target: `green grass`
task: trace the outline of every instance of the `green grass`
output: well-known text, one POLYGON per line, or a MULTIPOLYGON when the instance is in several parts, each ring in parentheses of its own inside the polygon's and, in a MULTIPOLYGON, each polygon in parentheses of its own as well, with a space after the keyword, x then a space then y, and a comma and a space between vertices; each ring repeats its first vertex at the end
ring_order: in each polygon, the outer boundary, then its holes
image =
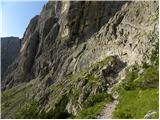
POLYGON ((151 61, 153 65, 159 65, 159 43, 156 43, 155 48, 155 50, 152 50, 151 61))
POLYGON ((104 87, 102 85, 101 77, 102 77, 100 73, 104 66, 107 66, 112 64, 115 62, 115 58, 112 56, 110 56, 99 62, 97 62, 82 70, 73 74, 67 76, 67 79, 70 81, 72 81, 70 86, 72 86, 70 94, 70 98, 74 99, 75 102, 78 101, 79 98, 82 92, 82 88, 85 87, 91 88, 91 90, 90 93, 85 93, 85 97, 80 104, 81 104, 82 110, 79 111, 77 116, 75 117, 80 118, 94 118, 100 113, 104 106, 107 102, 111 101, 111 96, 106 93, 102 92, 100 88, 104 87), (96 95, 90 95, 91 91, 95 90, 96 89, 100 89, 98 90, 96 95), (76 87, 80 82, 82 85, 82 86, 78 88, 76 87), (88 116, 85 115, 88 114, 88 116))
MULTIPOLYGON (((56 118, 67 118, 71 116, 66 112, 65 108, 69 100, 73 99, 75 103, 79 104, 81 106, 81 110, 78 111, 76 118, 82 119, 85 118, 96 118, 97 116, 108 102, 112 101, 112 97, 106 93, 101 91, 102 83, 100 74, 103 67, 113 63, 114 61, 114 57, 108 57, 100 62, 98 62, 83 70, 74 74, 67 76, 67 80, 68 80, 67 84, 63 84, 51 85, 48 89, 54 92, 53 98, 48 101, 49 109, 47 107, 47 113, 45 110, 40 112, 39 106, 37 102, 33 100, 26 99, 26 95, 32 92, 32 90, 29 86, 25 87, 16 87, 6 91, 2 93, 2 118, 6 118, 6 116, 12 119, 13 113, 15 118, 56 118), (81 103, 77 103, 82 91, 83 86, 84 87, 90 88, 89 92, 81 103), (91 94, 91 91, 98 90, 95 95, 91 94), (60 95, 58 91, 63 91, 60 95)), ((118 87, 118 91, 120 96, 119 99, 119 103, 114 112, 114 118, 143 118, 145 114, 149 111, 155 111, 158 113, 158 92, 157 85, 159 81, 158 78, 158 63, 157 59, 158 59, 156 51, 152 54, 152 61, 153 65, 147 65, 147 64, 143 66, 144 72, 138 73, 141 68, 137 67, 127 73, 126 78, 122 82, 122 84, 118 87)), ((158 114, 153 117, 158 119, 158 114)))
POLYGON ((144 89, 157 87, 158 85, 159 79, 158 66, 149 66, 148 68, 144 69, 144 71, 140 74, 138 74, 139 71, 137 70, 130 72, 129 71, 126 77, 123 81, 121 86, 126 90, 134 90, 138 88, 144 89))
POLYGON ((85 119, 83 118, 88 119, 93 119, 97 117, 97 116, 102 110, 106 104, 112 100, 111 96, 106 93, 99 93, 99 94, 88 97, 88 98, 83 104, 83 109, 79 111, 76 117, 76 118, 81 119, 85 119))
POLYGON ((67 105, 68 101, 69 100, 67 95, 63 95, 58 103, 55 104, 55 109, 53 113, 53 117, 51 118, 62 118, 63 119, 68 117, 69 115, 65 109, 66 105, 67 105))
POLYGON ((21 105, 25 103, 26 100, 27 102, 27 97, 26 99, 27 94, 30 90, 32 86, 31 85, 27 86, 21 84, 20 86, 17 86, 8 90, 6 90, 3 92, 2 93, 2 104, 1 102, 2 108, 2 118, 12 118, 14 113, 20 106, 21 105))
POLYGON ((62 89, 65 87, 62 85, 52 85, 47 88, 50 90, 56 90, 54 91, 62 89))
POLYGON ((106 93, 100 93, 103 91, 96 91, 97 93, 97 95, 93 95, 89 93, 92 93, 90 92, 96 89, 100 89, 102 86, 102 82, 100 77, 99 74, 103 68, 103 67, 113 63, 115 59, 113 58, 115 57, 107 57, 107 58, 101 61, 91 65, 90 67, 85 67, 87 68, 83 69, 80 71, 70 75, 66 76, 66 78, 68 81, 68 83, 67 84, 59 85, 51 85, 49 88, 49 90, 57 91, 58 90, 63 90, 61 89, 66 88, 68 89, 63 92, 68 94, 67 95, 66 98, 63 99, 61 99, 61 103, 56 103, 58 95, 55 99, 55 96, 53 96, 53 101, 49 101, 49 102, 51 106, 57 108, 52 112, 56 115, 53 116, 53 118, 60 118, 61 116, 64 117, 68 116, 66 111, 64 111, 66 109, 62 107, 62 106, 66 106, 67 102, 64 102, 67 97, 68 101, 69 99, 73 99, 73 104, 78 104, 82 107, 82 111, 80 113, 79 111, 79 118, 80 116, 85 113, 83 111, 87 111, 91 110, 92 112, 93 113, 89 115, 91 116, 95 116, 101 111, 104 106, 102 106, 102 102, 104 105, 109 101, 111 101, 111 96, 110 96, 106 93), (89 92, 83 94, 86 97, 80 102, 82 103, 78 103, 78 102, 80 95, 82 95, 82 88, 85 88, 83 87, 91 88, 91 91, 89 89, 89 92), (63 114, 58 114, 58 113, 62 113, 63 114), (63 105, 60 104, 63 103, 63 105), (63 110, 61 109, 63 108, 63 110), (78 86, 80 87, 77 87, 78 86), (94 109, 96 110, 93 110, 94 109))
POLYGON ((126 90, 131 90, 135 89, 135 84, 134 86, 133 82, 138 76, 138 72, 136 68, 135 70, 129 71, 128 72, 125 79, 122 81, 122 85, 121 86, 126 90))
POLYGON ((69 115, 66 111, 65 108, 67 104, 68 100, 68 97, 66 95, 62 95, 62 98, 55 104, 55 108, 53 111, 52 107, 49 111, 42 110, 40 113, 39 105, 38 102, 32 99, 33 100, 29 100, 22 105, 15 111, 14 116, 15 119, 45 119, 60 118, 65 118, 69 117, 69 115))
POLYGON ((134 86, 137 88, 147 89, 148 88, 153 88, 158 86, 159 78, 159 74, 157 69, 159 69, 157 67, 159 66, 151 67, 153 66, 149 67, 144 71, 142 75, 141 75, 136 79, 133 81, 134 86))
POLYGON ((130 118, 135 118, 137 119, 144 118, 145 114, 149 111, 156 111, 157 113, 155 117, 153 118, 158 118, 158 90, 154 88, 149 88, 151 89, 141 90, 125 91, 124 91, 121 93, 118 106, 117 105, 116 109, 113 114, 114 114, 114 118, 130 118))
POLYGON ((90 69, 95 70, 99 70, 105 65, 111 64, 115 62, 115 60, 114 56, 111 56, 107 57, 103 60, 99 62, 95 62, 97 63, 91 65, 89 68, 90 69))
POLYGON ((91 107, 89 107, 80 111, 77 116, 76 118, 79 119, 95 119, 97 116, 102 110, 106 104, 106 102, 100 102, 102 103, 97 103, 97 104, 91 107))
POLYGON ((38 103, 35 101, 31 101, 29 102, 28 102, 23 105, 18 109, 17 110, 14 114, 14 118, 17 119, 21 119, 19 118, 23 119, 27 119, 25 118, 30 119, 34 119, 38 118, 38 112, 39 114, 38 107, 38 103))
POLYGON ((128 71, 128 72, 125 79, 123 80, 122 81, 120 85, 114 88, 114 91, 118 91, 119 93, 119 102, 113 114, 114 118, 119 118, 123 119, 128 118, 133 119, 143 119, 146 114, 150 111, 154 111, 158 113, 151 117, 158 120, 159 110, 158 112, 159 106, 159 102, 158 98, 159 94, 158 91, 159 76, 159 72, 158 67, 159 69, 159 64, 158 62, 159 58, 158 51, 154 51, 152 52, 151 61, 152 65, 149 65, 145 63, 142 67, 138 66, 130 71, 128 71), (140 69, 141 71, 143 68, 143 71, 139 73, 140 69))
POLYGON ((98 93, 100 94, 93 95, 88 97, 86 101, 83 103, 83 107, 85 108, 93 106, 96 104, 101 102, 105 100, 106 101, 108 102, 112 100, 112 99, 111 95, 110 95, 106 93, 98 93))
POLYGON ((107 65, 111 64, 115 62, 114 60, 115 60, 113 56, 108 56, 110 57, 107 57, 103 60, 99 62, 97 62, 91 65, 91 66, 84 69, 80 71, 73 74, 67 76, 68 79, 73 80, 79 80, 89 77, 87 78, 91 77, 94 78, 98 78, 98 76, 97 76, 102 68, 107 65))

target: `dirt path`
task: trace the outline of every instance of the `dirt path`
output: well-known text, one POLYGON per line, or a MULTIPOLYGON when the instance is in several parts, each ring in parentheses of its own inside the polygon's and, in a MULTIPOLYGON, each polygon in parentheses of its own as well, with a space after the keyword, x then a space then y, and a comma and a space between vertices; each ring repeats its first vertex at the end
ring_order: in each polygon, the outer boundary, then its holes
POLYGON ((98 119, 112 119, 112 114, 115 108, 118 103, 117 99, 116 101, 115 99, 114 101, 106 105, 105 107, 97 118, 98 119))

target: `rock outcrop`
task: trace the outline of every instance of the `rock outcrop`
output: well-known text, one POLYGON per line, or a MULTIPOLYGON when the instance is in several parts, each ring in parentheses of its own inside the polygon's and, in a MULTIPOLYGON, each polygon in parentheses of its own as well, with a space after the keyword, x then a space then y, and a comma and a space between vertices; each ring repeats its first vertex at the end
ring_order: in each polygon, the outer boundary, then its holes
POLYGON ((82 112, 83 109, 94 105, 99 102, 106 99, 109 101, 113 99, 111 95, 106 95, 107 91, 116 83, 120 82, 124 76, 123 73, 130 66, 134 65, 141 66, 145 63, 149 65, 152 64, 151 60, 152 52, 157 51, 158 39, 158 7, 157 2, 137 2, 105 1, 107 2, 85 1, 81 2, 77 1, 67 1, 63 2, 59 1, 49 1, 43 8, 42 12, 31 20, 24 34, 23 40, 23 44, 20 51, 20 55, 9 69, 5 78, 4 93, 2 96, 2 101, 4 108, 2 111, 2 117, 5 118, 30 118, 61 118, 76 117, 81 118, 82 112), (27 115, 25 109, 27 107, 34 107, 35 114, 27 115), (3 99, 9 99, 12 95, 17 100, 8 105, 9 100, 3 103, 3 99), (28 106, 24 106, 24 103, 29 104, 27 103, 32 100, 28 106), (24 109, 25 113, 21 113, 24 109), (21 98, 17 96, 22 95, 21 98))
POLYGON ((1 39, 1 66, 2 64, 1 69, 1 76, 2 80, 3 80, 5 73, 9 65, 10 66, 18 56, 20 52, 21 44, 21 39, 20 39, 17 37, 4 37, 2 38, 1 39))

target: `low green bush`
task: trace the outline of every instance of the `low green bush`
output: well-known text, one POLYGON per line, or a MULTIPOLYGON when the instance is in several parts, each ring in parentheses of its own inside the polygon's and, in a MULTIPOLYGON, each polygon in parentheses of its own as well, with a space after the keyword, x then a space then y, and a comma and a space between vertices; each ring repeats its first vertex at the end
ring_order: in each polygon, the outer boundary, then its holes
POLYGON ((98 103, 93 106, 86 108, 85 108, 78 112, 77 117, 75 118, 82 119, 95 119, 97 116, 102 110, 106 104, 108 102, 103 101, 103 102, 98 103))
MULTIPOLYGON (((149 65, 151 66, 148 65, 145 69, 143 67, 143 72, 140 74, 139 75, 139 70, 128 72, 125 79, 122 82, 121 86, 126 90, 134 90, 139 88, 140 89, 155 88, 158 86, 159 78, 159 76, 158 65, 151 65, 153 66, 149 65)), ((142 68, 138 68, 141 69, 142 69, 142 68)))
POLYGON ((18 109, 17 110, 14 114, 14 118, 18 119, 22 118, 20 119, 45 119, 60 118, 66 118, 70 116, 65 110, 66 105, 68 101, 67 97, 63 96, 61 100, 55 105, 56 109, 55 110, 51 109, 51 110, 47 112, 45 111, 40 112, 39 109, 38 103, 34 100, 31 100, 29 103, 29 101, 27 102, 22 106, 18 109))
POLYGON ((135 71, 131 71, 127 73, 126 78, 122 81, 122 85, 125 90, 131 90, 135 89, 135 87, 133 83, 133 82, 138 76, 138 72, 136 69, 135 71))
POLYGON ((100 113, 106 104, 112 100, 112 99, 111 95, 110 95, 106 93, 99 93, 99 94, 91 96, 89 96, 85 102, 83 104, 83 109, 79 111, 76 118, 81 119, 85 119, 83 118, 88 119, 95 119, 99 113, 100 113))
POLYGON ((105 100, 108 102, 112 100, 112 99, 111 95, 110 95, 106 93, 100 93, 96 95, 89 96, 85 102, 83 103, 83 107, 86 108, 92 106, 93 106, 97 103, 99 103, 105 100))
POLYGON ((137 88, 145 89, 150 88, 156 88, 158 85, 159 79, 159 75, 158 71, 156 67, 150 66, 152 67, 149 67, 144 71, 142 75, 137 78, 137 79, 133 81, 134 86, 137 88))
POLYGON ((23 119, 27 119, 25 118, 29 119, 33 119, 38 118, 38 105, 36 101, 31 101, 30 103, 26 103, 18 109, 17 110, 14 115, 14 118, 19 119, 19 118, 23 119))

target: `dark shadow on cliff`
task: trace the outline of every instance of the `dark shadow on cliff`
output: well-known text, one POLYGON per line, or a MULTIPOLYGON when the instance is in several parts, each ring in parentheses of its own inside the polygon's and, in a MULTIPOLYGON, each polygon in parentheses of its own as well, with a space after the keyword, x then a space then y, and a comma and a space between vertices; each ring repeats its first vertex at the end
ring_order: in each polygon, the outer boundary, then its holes
POLYGON ((127 1, 100 1, 95 4, 95 2, 94 1, 86 2, 82 1, 81 3, 77 4, 71 4, 68 15, 68 21, 69 21, 68 25, 71 31, 70 32, 70 39, 67 40, 66 43, 68 47, 72 47, 72 46, 80 44, 86 41, 95 33, 99 31, 102 26, 108 22, 110 18, 114 16, 121 8, 124 4, 128 3, 129 4, 131 2, 127 1))
POLYGON ((127 63, 122 61, 118 56, 114 56, 115 58, 115 59, 114 63, 113 63, 106 68, 107 69, 102 70, 102 75, 104 80, 104 84, 108 84, 107 85, 108 88, 112 87, 112 85, 118 82, 116 78, 117 78, 119 73, 127 66, 127 63))

